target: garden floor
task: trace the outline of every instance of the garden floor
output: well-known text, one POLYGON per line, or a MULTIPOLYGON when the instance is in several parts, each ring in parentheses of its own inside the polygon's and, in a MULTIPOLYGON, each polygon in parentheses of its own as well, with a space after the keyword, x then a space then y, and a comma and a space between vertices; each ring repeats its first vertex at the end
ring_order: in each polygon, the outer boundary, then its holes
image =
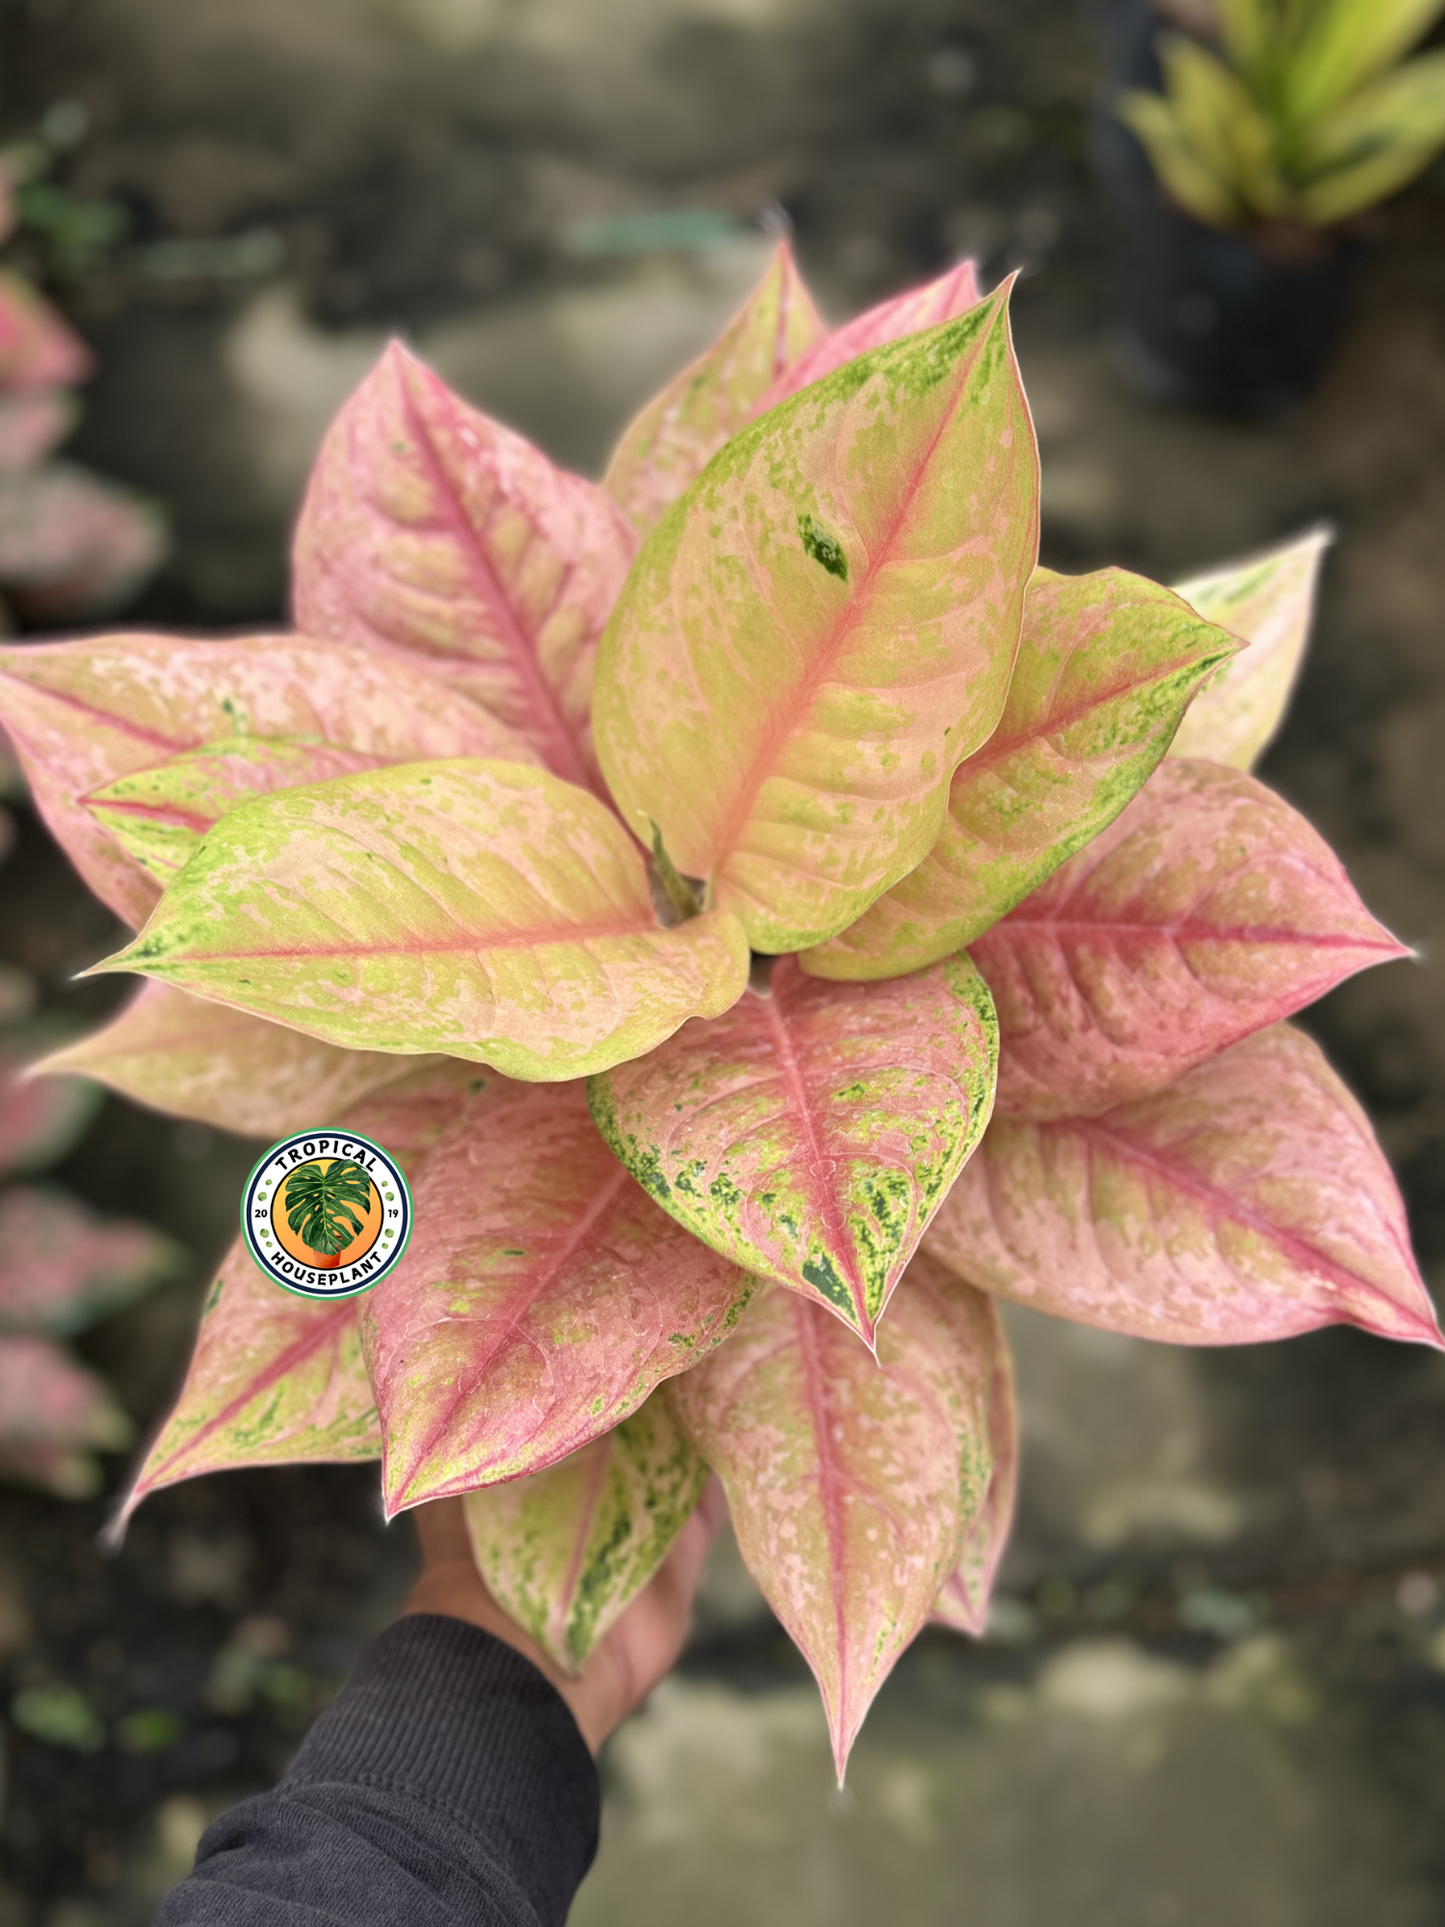
MULTIPOLYGON (((1403 1181, 1426 1276, 1445 1288, 1445 754, 1445 647, 1439 590, 1445 510, 1445 196, 1423 187, 1393 210, 1361 282, 1353 325, 1317 396, 1282 419, 1247 424, 1155 409, 1132 397, 1110 354, 1109 233, 1084 162, 1093 73, 1088 25, 1066 0, 311 0, 0 0, 0 135, 25 131, 54 100, 80 99, 92 122, 70 165, 74 188, 127 202, 132 242, 59 293, 101 358, 75 453, 156 492, 173 516, 175 556, 132 620, 212 630, 282 621, 286 528, 321 428, 388 333, 401 329, 459 386, 575 466, 595 471, 628 410, 707 337, 760 270, 769 243, 749 220, 773 202, 789 210, 804 267, 836 315, 974 249, 992 275, 1019 264, 1018 344, 1044 455, 1044 559, 1069 570, 1117 561, 1167 580, 1328 518, 1337 528, 1317 640, 1290 720, 1263 771, 1336 845, 1370 906, 1420 954, 1344 986, 1306 1020, 1370 1109, 1403 1181), (630 249, 611 217, 640 209, 707 210, 687 250, 630 249)), ((606 1755, 604 1849, 573 1913, 579 1927, 863 1927, 1038 1927, 1425 1927, 1445 1901, 1445 1358, 1336 1331, 1270 1349, 1181 1352, 1016 1315, 1026 1448, 1022 1508, 994 1634, 980 1645, 929 1632, 885 1687, 839 1793, 813 1688, 726 1544, 712 1562, 690 1655, 606 1755)), ((108 1735, 92 1752, 6 1730, 1 1927, 143 1927, 210 1816, 268 1781, 408 1584, 410 1527, 381 1525, 374 1472, 353 1466, 218 1476, 151 1499, 114 1559, 95 1547, 107 1507, 0 1492, 0 1705, 25 1688, 78 1688, 108 1735)), ((112 1103, 56 1176, 102 1208, 153 1218, 191 1252, 188 1274, 82 1341, 144 1431, 179 1381, 200 1295, 227 1240, 253 1145, 112 1103)), ((32 971, 54 1010, 98 1016, 117 988, 70 981, 116 934, 24 811, 20 844, 0 874, 0 956, 32 971)))

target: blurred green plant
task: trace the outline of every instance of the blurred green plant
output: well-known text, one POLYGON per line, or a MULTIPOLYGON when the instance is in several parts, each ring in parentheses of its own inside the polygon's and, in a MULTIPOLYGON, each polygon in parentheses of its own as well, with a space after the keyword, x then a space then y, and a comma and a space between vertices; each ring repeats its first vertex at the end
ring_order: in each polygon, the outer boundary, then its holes
POLYGON ((1120 100, 1119 115, 1143 143, 1161 182, 1173 199, 1204 224, 1224 228, 1274 223, 1320 228, 1343 222, 1396 192, 1423 170, 1445 143, 1445 49, 1403 59, 1445 10, 1445 0, 1216 0, 1218 52, 1183 32, 1160 37, 1165 92, 1131 90, 1120 100))

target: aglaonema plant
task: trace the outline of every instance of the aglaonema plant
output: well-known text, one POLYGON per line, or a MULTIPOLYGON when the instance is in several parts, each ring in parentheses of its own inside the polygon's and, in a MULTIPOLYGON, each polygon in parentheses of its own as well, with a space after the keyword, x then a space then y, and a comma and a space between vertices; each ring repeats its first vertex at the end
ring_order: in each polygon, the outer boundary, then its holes
POLYGON ((234 1248, 208 1300, 188 1378, 127 1499, 223 1466, 380 1456, 387 1513, 461 1494, 487 1583, 558 1664, 574 1669, 658 1565, 713 1469, 725 1485, 743 1557, 820 1680, 840 1768, 879 1683, 930 1616, 978 1632, 1010 1518, 1018 1446, 1000 1298, 1126 1333, 1196 1345, 1260 1340, 1345 1321, 1396 1339, 1440 1343, 1392 1179, 1361 1112, 1291 1014, 1361 967, 1400 956, 1310 825, 1247 772, 1279 720, 1305 639, 1321 535, 1171 590, 1113 568, 1073 579, 1037 567, 1038 456, 1000 289, 982 299, 968 268, 828 333, 784 250, 731 326, 629 428, 601 486, 562 472, 394 346, 342 411, 323 445, 295 534, 296 634, 211 642, 122 635, 5 653, 0 700, 42 811, 85 878, 140 934, 103 966, 149 979, 108 1030, 51 1060, 174 1113, 265 1136, 343 1122, 380 1141, 410 1169, 416 1225, 404 1262, 363 1298, 322 1305, 283 1294, 234 1248))

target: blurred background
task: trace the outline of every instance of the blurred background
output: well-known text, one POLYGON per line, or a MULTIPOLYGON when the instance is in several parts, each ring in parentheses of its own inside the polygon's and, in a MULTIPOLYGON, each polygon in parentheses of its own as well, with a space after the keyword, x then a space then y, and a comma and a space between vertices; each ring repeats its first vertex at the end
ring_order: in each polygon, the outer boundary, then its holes
MULTIPOLYGON (((1337 528, 1315 641, 1289 723, 1261 770, 1339 850, 1370 907, 1420 953, 1345 986, 1305 1018, 1369 1108, 1403 1183, 1426 1276, 1445 1286, 1445 794, 1445 173, 1437 166, 1349 232, 1341 333, 1304 392, 1216 393, 1141 338, 1125 221, 1139 171, 1101 107, 1137 52, 1140 8, 1035 0, 0 0, 0 142, 22 145, 29 174, 9 258, 44 287, 96 358, 65 458, 132 488, 169 523, 170 551, 124 614, 126 624, 216 631, 284 622, 288 527, 323 426, 390 334, 402 333, 465 395, 591 474, 632 409, 718 330, 790 223, 803 268, 832 320, 972 253, 991 282, 1020 267, 1016 330, 1044 458, 1043 559, 1070 571, 1116 561, 1167 581, 1329 519, 1337 528)), ((1026 1446, 1021 1515, 987 1641, 926 1633, 881 1695, 838 1794, 815 1690, 727 1544, 714 1559, 688 1660, 609 1748, 603 1851, 572 1916, 579 1925, 1030 1927, 1405 1927, 1440 1919, 1445 1883, 1445 1359, 1337 1331, 1276 1347, 1193 1354, 1015 1315, 1026 1446)), ((150 1500, 117 1558, 95 1545, 125 1454, 89 1497, 0 1488, 0 1708, 6 1710, 0 1927, 142 1927, 216 1812, 270 1781, 410 1580, 410 1526, 382 1527, 373 1468, 309 1468, 208 1478, 150 1500)), ((172 1242, 144 1259, 167 1282, 76 1339, 73 1351, 113 1387, 109 1443, 146 1434, 173 1393, 254 1145, 107 1101, 45 1177, 98 1213, 146 1221, 172 1242)), ((0 956, 57 1032, 103 1015, 121 986, 70 981, 117 937, 19 796, 0 891, 0 956)), ((1167 314, 1186 350, 1224 327, 1212 293, 1184 287, 1167 314)), ((55 627, 21 598, 23 628, 55 627)))

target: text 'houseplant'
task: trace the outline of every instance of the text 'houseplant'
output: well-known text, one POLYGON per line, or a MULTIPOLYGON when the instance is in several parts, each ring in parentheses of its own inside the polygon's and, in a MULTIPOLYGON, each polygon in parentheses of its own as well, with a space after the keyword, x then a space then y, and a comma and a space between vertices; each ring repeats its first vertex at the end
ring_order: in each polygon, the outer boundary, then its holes
POLYGON ((91 886, 140 932, 105 966, 151 979, 109 1029, 54 1059, 167 1111, 262 1135, 347 1123, 409 1167, 416 1227, 403 1263, 364 1298, 319 1306, 275 1289, 237 1246, 209 1296, 188 1380, 129 1497, 227 1465, 380 1456, 387 1511, 464 1493, 477 1560, 496 1596, 560 1663, 573 1668, 656 1567, 714 1468, 724 1482, 744 1559, 821 1682, 840 1767, 874 1692, 929 1615, 978 1631, 1010 1516, 1016 1455, 1011 1379, 996 1298, 1175 1343, 1251 1342, 1345 1321, 1391 1337, 1439 1343, 1393 1182, 1362 1113, 1289 1015, 1361 966, 1400 956, 1312 828, 1246 771, 1278 720, 1304 640, 1320 536, 1172 592, 1115 568, 1072 579, 1037 568, 1038 457, 1000 290, 981 300, 968 267, 828 333, 784 249, 730 328, 629 427, 601 486, 560 471, 394 346, 342 411, 322 447, 295 535, 296 634, 210 642, 124 636, 2 652, 0 706, 47 821, 91 886))

